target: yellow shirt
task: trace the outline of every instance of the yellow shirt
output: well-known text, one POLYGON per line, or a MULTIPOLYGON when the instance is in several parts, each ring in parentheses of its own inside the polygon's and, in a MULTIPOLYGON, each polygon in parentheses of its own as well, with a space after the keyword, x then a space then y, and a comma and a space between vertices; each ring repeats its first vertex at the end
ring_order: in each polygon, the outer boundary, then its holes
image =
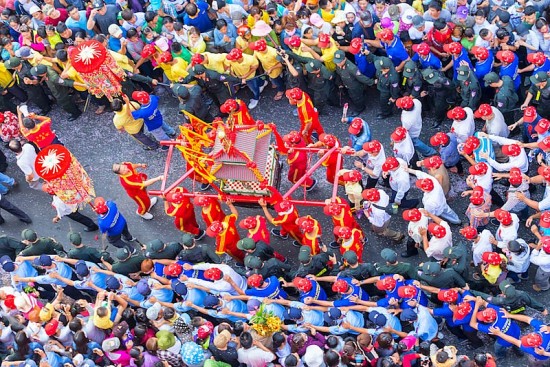
POLYGON ((253 42, 252 41, 252 39, 249 41, 240 36, 239 35, 236 39, 236 47, 242 50, 244 52, 243 53, 251 55, 253 54, 253 52, 249 47, 249 43, 253 42))
POLYGON ((204 41, 201 36, 201 39, 193 45, 189 44, 190 47, 189 48, 192 53, 201 53, 205 51, 206 49, 206 45, 205 41, 204 41))
POLYGON ((174 62, 171 66, 171 72, 173 78, 175 78, 170 80, 173 81, 177 81, 181 78, 183 78, 187 77, 189 73, 188 74, 187 68, 188 64, 184 59, 180 58, 176 58, 175 57, 174 62))
MULTIPOLYGON (((76 82, 85 84, 85 82, 77 71, 71 66, 64 65, 64 73, 66 73, 67 77, 68 78, 76 82)), ((83 91, 88 90, 84 87, 76 86, 74 86, 75 89, 79 91, 83 91)))
POLYGON ((204 66, 208 69, 215 71, 219 73, 225 73, 224 63, 227 55, 226 53, 216 54, 217 53, 204 52, 203 54, 208 60, 206 64, 204 66))
POLYGON ((61 43, 63 43, 59 34, 55 34, 54 36, 48 36, 47 39, 50 44, 51 49, 54 50, 55 50, 55 48, 56 44, 61 43))
POLYGON ((9 69, 8 71, 4 65, 4 63, 0 63, 0 85, 3 89, 9 86, 13 83, 13 77, 12 73, 10 73, 9 69))
POLYGON ((298 48, 291 48, 291 50, 299 56, 306 57, 314 59, 313 55, 310 53, 306 51, 303 51, 301 46, 298 48))
MULTIPOLYGON (((261 63, 264 70, 267 70, 278 64, 280 64, 278 60, 276 59, 277 55, 275 48, 268 46, 265 52, 261 52, 255 51, 254 55, 261 63)), ((283 71, 282 67, 278 68, 275 68, 267 75, 271 78, 277 78, 283 71)))
POLYGON ((110 319, 111 315, 111 311, 109 307, 107 307, 108 312, 106 316, 102 317, 100 317, 96 314, 94 314, 93 318, 93 322, 96 327, 104 330, 109 329, 113 327, 113 323, 110 319))
POLYGON ((109 50, 110 54, 113 58, 117 64, 119 66, 123 69, 130 72, 133 72, 133 67, 130 65, 129 58, 126 56, 113 51, 109 50))
POLYGON ((321 59, 324 63, 328 70, 333 71, 335 71, 336 67, 336 65, 333 61, 335 52, 339 50, 337 45, 335 41, 331 38, 330 41, 331 45, 327 48, 320 49, 322 54, 321 59))
POLYGON ((321 9, 321 16, 323 20, 330 23, 335 16, 334 11, 334 10, 327 11, 323 9, 321 9))
MULTIPOLYGON (((255 18, 251 15, 248 15, 247 20, 247 25, 252 29, 254 26, 256 22, 255 18)), ((260 19, 261 20, 262 20, 267 24, 271 23, 270 22, 269 14, 265 11, 262 11, 262 15, 260 19)))
MULTIPOLYGON (((243 59, 241 62, 233 61, 226 61, 226 65, 230 67, 231 74, 241 79, 249 72, 252 67, 258 68, 259 64, 258 60, 254 56, 243 54, 243 59)), ((251 73, 246 79, 252 79, 255 75, 255 73, 251 73)))
MULTIPOLYGON (((134 134, 138 133, 141 129, 144 123, 143 119, 134 119, 128 112, 129 105, 124 105, 121 111, 116 112, 113 118, 113 122, 115 126, 118 130, 125 130, 129 134, 134 134)), ((136 102, 131 102, 133 112, 134 111, 140 108, 139 104, 136 102)))

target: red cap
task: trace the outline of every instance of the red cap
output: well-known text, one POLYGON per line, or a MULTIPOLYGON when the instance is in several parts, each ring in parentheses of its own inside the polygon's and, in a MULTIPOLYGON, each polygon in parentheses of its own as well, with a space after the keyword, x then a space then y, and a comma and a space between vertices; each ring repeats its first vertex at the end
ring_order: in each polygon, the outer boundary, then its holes
POLYGON ((414 99, 410 96, 403 96, 405 97, 398 98, 396 101, 396 105, 397 107, 402 109, 409 110, 413 108, 414 104, 414 99))
POLYGON ((235 111, 238 109, 238 105, 235 99, 227 99, 220 107, 220 112, 227 114, 231 112, 235 111))
POLYGON ((550 254, 550 237, 546 236, 544 237, 542 237, 540 241, 542 243, 542 247, 543 251, 544 251, 548 254, 550 254))
POLYGON ((207 197, 200 195, 198 195, 194 197, 193 201, 194 205, 197 205, 202 207, 208 205, 208 204, 210 201, 211 200, 207 197))
POLYGON ((296 277, 293 281, 293 285, 300 291, 304 292, 308 292, 312 289, 312 285, 311 281, 307 278, 296 277))
POLYGON ((251 288, 256 288, 262 285, 263 283, 263 276, 259 274, 253 274, 248 277, 247 282, 248 286, 253 287, 251 288))
POLYGON ((444 238, 447 233, 447 232, 446 228, 440 225, 434 223, 430 223, 428 226, 428 230, 431 234, 437 238, 444 238))
POLYGON ((337 203, 330 203, 326 205, 325 205, 323 209, 324 214, 328 216, 335 216, 340 214, 342 210, 342 207, 337 203))
POLYGON ((396 168, 399 167, 399 161, 394 157, 388 157, 382 166, 382 170, 385 172, 387 172, 396 168))
POLYGON ((394 37, 394 35, 392 29, 387 28, 382 30, 375 36, 378 38, 383 41, 393 41, 394 37))
POLYGON ((473 310, 473 308, 470 302, 463 302, 459 304, 458 304, 456 308, 454 309, 453 314, 454 319, 458 320, 462 320, 463 319, 470 314, 473 310))
POLYGON ((547 137, 546 137, 541 141, 539 141, 537 147, 543 150, 549 150, 550 148, 550 136, 547 137))
POLYGON ((238 36, 242 36, 241 37, 251 32, 251 28, 246 25, 242 25, 238 27, 237 32, 238 36))
POLYGON ((218 268, 214 267, 215 268, 212 268, 205 270, 203 276, 204 274, 205 279, 210 280, 216 281, 222 279, 223 275, 222 271, 218 268))
POLYGON ((4 300, 4 304, 7 308, 11 310, 16 309, 16 306, 14 301, 15 299, 15 295, 11 294, 8 294, 4 300))
POLYGON ((224 228, 223 224, 219 221, 215 221, 211 223, 211 224, 206 230, 206 234, 210 237, 215 237, 220 233, 222 232, 224 228))
POLYGON ((430 47, 427 43, 423 42, 421 43, 412 45, 412 50, 420 55, 425 56, 429 55, 430 51, 431 53, 430 47))
POLYGON ((422 214, 417 208, 413 208, 413 209, 404 210, 402 216, 404 220, 408 221, 417 222, 421 219, 422 215, 422 214))
POLYGON ((543 341, 541 334, 534 332, 522 336, 520 339, 521 343, 522 346, 527 347, 531 347, 535 348, 541 346, 543 341))
POLYGON ((163 271, 164 273, 164 275, 172 277, 178 277, 183 271, 183 266, 178 263, 172 263, 172 264, 165 266, 163 271))
POLYGON ((320 33, 318 37, 318 46, 321 48, 325 48, 329 46, 331 37, 329 34, 321 33, 320 33))
POLYGON ((350 237, 351 239, 352 231, 349 227, 345 226, 335 226, 333 231, 334 235, 340 237, 344 239, 349 239, 350 237))
POLYGON ((444 290, 440 290, 437 295, 438 299, 442 302, 455 303, 458 299, 458 293, 456 290, 452 289, 448 289, 444 290))
POLYGON ((407 134, 407 130, 403 127, 397 127, 393 133, 391 135, 391 139, 395 142, 400 142, 404 140, 406 138, 407 134))
POLYGON ((539 175, 542 175, 545 180, 550 180, 550 167, 548 166, 540 166, 537 171, 539 175))
POLYGON ((344 280, 343 279, 339 279, 335 281, 332 286, 332 291, 340 293, 343 293, 347 291, 349 287, 348 283, 344 280))
POLYGON ((477 313, 477 319, 479 322, 488 323, 493 323, 497 318, 497 311, 493 308, 487 308, 477 313))
POLYGON ((459 231, 462 236, 469 240, 472 240, 478 237, 478 233, 476 228, 471 226, 468 226, 463 228, 459 231))
POLYGON ((288 97, 286 98, 292 99, 298 101, 302 99, 303 95, 303 91, 299 88, 296 87, 286 91, 285 94, 288 97))
POLYGON ((546 211, 542 212, 539 222, 539 225, 544 228, 550 228, 550 213, 549 211, 546 211))
POLYGON ((484 252, 482 255, 482 260, 486 263, 492 265, 500 265, 502 261, 501 255, 495 252, 484 252))
POLYGON ((519 168, 515 167, 514 167, 510 169, 510 174, 509 181, 511 185, 518 186, 523 182, 523 179, 522 174, 519 168))
POLYGON ((162 53, 161 54, 158 59, 159 62, 162 63, 167 63, 171 61, 172 61, 172 55, 170 51, 166 51, 162 53))
POLYGON ((434 168, 436 169, 442 166, 443 164, 443 162, 440 156, 435 156, 437 155, 433 156, 423 159, 422 164, 423 162, 424 167, 429 168, 427 169, 434 168))
POLYGON ((197 337, 202 340, 203 340, 209 337, 212 333, 214 329, 214 325, 209 321, 206 322, 206 323, 200 326, 197 330, 197 337))
POLYGON ((141 57, 143 58, 147 58, 153 55, 156 51, 155 47, 151 44, 148 44, 144 46, 141 53, 141 57))
POLYGON ((198 64, 202 64, 204 62, 205 58, 202 54, 198 53, 197 53, 193 55, 191 59, 191 65, 193 66, 198 64))
POLYGON ((247 230, 255 228, 257 225, 257 218, 254 216, 248 216, 239 222, 239 227, 243 229, 247 229, 247 230))
POLYGON ((492 107, 488 104, 481 104, 474 114, 475 118, 480 118, 490 116, 492 113, 493 115, 492 107))
POLYGON ((362 38, 355 38, 351 40, 350 45, 348 51, 353 54, 355 55, 359 53, 362 47, 363 41, 360 39, 362 38))
POLYGON ((242 59, 243 51, 237 48, 233 48, 226 56, 226 60, 231 61, 235 61, 240 59, 241 57, 242 59))
POLYGON ((537 66, 542 66, 546 61, 546 57, 544 53, 542 52, 535 52, 537 53, 528 54, 527 57, 527 61, 532 64, 534 64, 537 66))
POLYGON ((459 106, 457 106, 447 112, 447 117, 450 119, 454 120, 461 121, 465 120, 467 115, 465 109, 459 106))
POLYGON ((449 141, 450 140, 448 135, 446 133, 442 132, 438 132, 430 138, 430 144, 433 146, 447 145, 449 141))
POLYGON ((107 212, 108 211, 108 207, 104 198, 102 197, 96 197, 94 201, 93 207, 97 214, 103 214, 107 212))
POLYGON ((507 211, 499 208, 494 211, 494 215, 495 217, 502 225, 507 226, 511 224, 513 220, 511 214, 507 211))
MULTIPOLYGON (((351 122, 351 123, 348 129, 348 133, 354 135, 358 134, 361 130, 363 125, 363 122, 361 118, 354 118, 351 122)), ((369 143, 364 143, 367 144, 369 143)))
POLYGON ((540 119, 535 127, 535 131, 539 134, 543 134, 547 132, 550 128, 550 120, 546 119, 547 118, 543 118, 541 119, 540 119))
POLYGON ((398 296, 401 298, 411 298, 416 296, 418 291, 416 287, 408 285, 404 285, 406 286, 400 286, 398 289, 398 296))
POLYGON ((310 216, 305 216, 303 217, 297 218, 296 223, 299 227, 300 229, 303 233, 307 233, 311 232, 314 228, 314 223, 310 216))
POLYGON ((132 94, 132 99, 133 99, 141 104, 148 104, 150 101, 150 96, 147 92, 143 91, 134 91, 132 94))
POLYGON ((341 176, 343 181, 346 182, 360 182, 362 179, 362 175, 359 171, 353 170, 351 170, 346 172, 341 176))
POLYGON ((431 178, 424 178, 424 179, 420 179, 416 181, 416 187, 424 191, 431 192, 434 188, 434 184, 431 178))
POLYGON ((444 44, 444 46, 443 47, 445 52, 456 55, 460 54, 462 52, 463 46, 458 42, 452 42, 448 44, 444 44))
POLYGON ((515 56, 514 52, 507 50, 503 51, 498 51, 496 54, 496 58, 503 62, 508 63, 512 63, 514 60, 516 56, 515 56))
POLYGON ((52 336, 57 332, 59 326, 59 322, 57 319, 53 319, 45 325, 44 329, 47 335, 51 337, 52 336))
POLYGON ((296 48, 300 47, 301 45, 301 40, 300 36, 296 35, 294 35, 289 38, 285 38, 284 41, 285 44, 291 47, 296 48))
POLYGON ((484 162, 479 162, 469 168, 469 173, 473 175, 485 175, 488 171, 488 165, 484 162))
POLYGON ((475 186, 472 193, 469 198, 470 202, 474 205, 480 205, 484 203, 485 202, 484 191, 482 187, 478 186, 475 186))
POLYGON ((378 202, 380 199, 380 192, 375 188, 371 188, 369 189, 365 189, 362 193, 362 197, 366 200, 370 202, 378 202))
POLYGON ((173 191, 175 192, 170 192, 166 194, 165 200, 168 202, 176 204, 181 204, 185 199, 185 197, 181 191, 173 191))
POLYGON ((522 148, 517 144, 511 144, 507 145, 503 145, 502 148, 502 152, 506 155, 514 157, 519 156, 522 150, 522 148))
POLYGON ((379 290, 386 291, 391 291, 396 288, 397 281, 391 276, 387 276, 381 279, 380 279, 376 282, 376 286, 379 290))
POLYGON ((249 48, 254 51, 258 51, 262 52, 267 50, 267 44, 265 40, 263 39, 262 39, 257 40, 257 41, 249 43, 249 48))
POLYGON ((524 122, 529 123, 533 122, 536 118, 538 114, 536 108, 532 106, 527 106, 524 111, 523 114, 523 118, 524 122))
POLYGON ((289 211, 293 208, 293 206, 291 202, 287 200, 282 200, 274 205, 274 208, 277 213, 285 213, 289 211))
POLYGON ((489 52, 487 48, 478 46, 474 46, 471 50, 472 54, 480 61, 483 61, 489 58, 489 52))
POLYGON ((481 144, 479 139, 475 136, 471 136, 466 139, 466 140, 464 144, 463 151, 467 154, 472 154, 474 150, 476 150, 480 145, 481 144))
POLYGON ((374 140, 363 144, 362 148, 368 153, 377 153, 381 151, 382 147, 381 143, 377 140, 374 140))
POLYGON ((282 138, 286 143, 297 144, 302 140, 302 135, 297 131, 291 131, 291 132, 283 136, 282 138))
POLYGON ((323 133, 319 135, 319 140, 330 148, 335 147, 333 146, 337 145, 338 140, 337 139, 334 135, 325 133, 323 133))

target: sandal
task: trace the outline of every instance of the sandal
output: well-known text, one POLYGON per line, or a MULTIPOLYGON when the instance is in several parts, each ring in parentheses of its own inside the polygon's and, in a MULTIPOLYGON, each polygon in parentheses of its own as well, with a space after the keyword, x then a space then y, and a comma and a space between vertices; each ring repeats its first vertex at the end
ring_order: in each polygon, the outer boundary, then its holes
POLYGON ((95 113, 96 115, 100 115, 104 113, 105 111, 105 106, 100 106, 96 109, 95 113))
POLYGON ((281 100, 284 94, 284 92, 278 92, 274 97, 274 101, 278 101, 281 100))

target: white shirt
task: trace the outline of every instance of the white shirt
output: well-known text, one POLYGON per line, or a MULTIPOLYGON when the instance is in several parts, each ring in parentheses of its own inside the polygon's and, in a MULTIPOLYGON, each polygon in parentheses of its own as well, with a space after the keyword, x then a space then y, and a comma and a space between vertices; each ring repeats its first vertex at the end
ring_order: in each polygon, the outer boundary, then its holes
POLYGON ((479 235, 479 239, 477 243, 472 242, 473 261, 475 266, 478 266, 482 261, 482 257, 483 253, 488 252, 492 252, 492 245, 490 241, 494 237, 490 231, 485 229, 479 235))
POLYGON ((76 204, 67 204, 62 201, 58 196, 54 195, 52 195, 52 205, 56 211, 57 215, 57 217, 61 218, 74 212, 78 209, 78 205, 76 204))
POLYGON ((524 250, 522 253, 518 254, 512 252, 505 249, 504 251, 506 254, 508 259, 507 268, 509 270, 517 273, 521 273, 526 272, 529 266, 530 262, 530 248, 527 244, 523 239, 518 238, 516 240, 521 246, 524 250))
POLYGON ((479 31, 480 33, 481 29, 486 28, 492 32, 493 34, 496 32, 497 28, 495 25, 491 24, 486 20, 485 21, 485 22, 481 24, 474 24, 473 29, 476 36, 479 36, 479 31))
MULTIPOLYGON (((200 270, 205 270, 213 268, 218 268, 222 271, 224 275, 228 275, 235 283, 237 287, 243 290, 244 292, 247 288, 246 278, 240 275, 231 267, 227 265, 223 264, 217 264, 203 263, 199 264, 193 265, 193 269, 200 270)), ((223 279, 213 282, 207 280, 203 280, 194 278, 189 278, 188 281, 189 282, 200 285, 204 287, 209 288, 211 293, 215 293, 226 292, 232 295, 238 295, 238 292, 234 289, 232 285, 223 279)))
POLYGON ((385 208, 389 203, 389 197, 382 189, 377 189, 380 195, 380 200, 373 205, 369 202, 365 200, 366 209, 365 207, 365 212, 368 219, 371 224, 376 227, 382 227, 391 217, 384 209, 380 209, 374 206, 375 205, 381 208, 385 208))
POLYGON ((509 136, 509 131, 503 116, 501 112, 495 107, 491 107, 494 114, 493 119, 486 121, 486 125, 487 134, 494 135, 506 138, 509 136))
POLYGON ((27 143, 22 145, 22 151, 16 155, 17 165, 26 176, 33 174, 33 181, 38 181, 39 177, 35 169, 34 164, 37 156, 36 152, 34 148, 31 144, 27 143))
POLYGON ((402 125, 408 132, 411 138, 418 138, 420 135, 422 127, 422 103, 417 99, 413 99, 414 105, 413 110, 409 111, 403 110, 401 115, 401 119, 402 125))
POLYGON ((265 351, 255 346, 250 347, 252 348, 246 349, 242 348, 242 347, 237 350, 238 356, 238 361, 248 367, 264 367, 268 365, 271 361, 275 359, 275 355, 273 353, 265 351))
POLYGON ((408 166, 415 152, 414 145, 409 134, 407 132, 405 139, 399 142, 394 142, 393 148, 394 154, 396 158, 400 158, 406 162, 408 166))
POLYGON ((377 154, 379 155, 375 156, 368 154, 363 158, 367 167, 373 171, 373 175, 368 175, 372 178, 379 178, 382 172, 382 166, 386 159, 386 155, 384 150, 383 149, 377 154))
POLYGON ((512 219, 512 223, 508 226, 503 226, 501 223, 498 228, 495 236, 498 242, 497 246, 502 249, 507 247, 509 241, 515 240, 519 237, 517 233, 519 228, 519 219, 517 215, 511 212, 512 219))
POLYGON ((133 23, 127 22, 129 21, 124 21, 122 27, 126 30, 128 30, 132 28, 136 28, 136 31, 138 27, 146 27, 147 25, 145 18, 145 14, 142 12, 135 12, 134 15, 136 17, 136 21, 133 23))
POLYGON ((473 182, 475 186, 481 186, 486 193, 490 193, 492 189, 493 179, 492 175, 493 171, 492 167, 488 165, 488 169, 486 174, 482 175, 471 175, 473 182))
MULTIPOLYGON (((389 177, 390 186, 393 190, 397 192, 395 199, 396 202, 400 203, 404 196, 410 189, 410 183, 409 174, 403 168, 399 167, 397 169, 389 172, 390 178, 389 177)), ((397 158, 400 164, 406 163, 401 158, 397 158)))
POLYGON ((545 272, 550 272, 550 254, 548 254, 543 250, 538 250, 534 249, 531 253, 530 260, 531 263, 540 267, 541 270, 545 272))
POLYGON ((430 213, 439 216, 444 210, 448 206, 446 200, 444 191, 439 182, 432 176, 426 173, 419 171, 417 171, 416 175, 418 179, 429 179, 433 182, 434 188, 429 192, 423 192, 422 202, 425 209, 430 213))
POLYGON ((428 217, 422 214, 420 220, 416 222, 412 221, 409 221, 408 226, 408 235, 413 239, 415 243, 420 244, 422 244, 423 240, 422 236, 420 234, 418 229, 423 228, 427 229, 428 225, 428 217))
POLYGON ((451 131, 455 133, 457 137, 457 142, 460 144, 464 143, 469 136, 473 136, 475 129, 474 113, 470 107, 465 107, 464 109, 466 113, 466 119, 462 121, 458 121, 454 120, 451 127, 451 131))
POLYGON ((433 22, 431 21, 425 21, 424 25, 425 27, 423 31, 421 31, 417 30, 414 26, 412 27, 408 30, 411 40, 422 40, 430 31, 433 27, 433 22))
POLYGON ((429 241, 429 246, 425 252, 428 257, 433 257, 440 262, 444 258, 443 253, 444 249, 448 247, 452 246, 452 234, 450 226, 447 222, 442 220, 439 224, 446 229, 446 235, 442 238, 438 238, 433 235, 429 241))
MULTIPOLYGON (((505 163, 500 163, 489 157, 487 159, 488 163, 494 168, 499 171, 504 172, 508 172, 512 168, 516 167, 520 169, 522 173, 527 173, 529 166, 528 156, 527 155, 524 148, 521 148, 521 153, 517 156, 509 156, 509 161, 505 163)), ((488 138, 492 141, 497 143, 501 145, 519 144, 520 142, 516 140, 493 135, 489 135, 488 138)))

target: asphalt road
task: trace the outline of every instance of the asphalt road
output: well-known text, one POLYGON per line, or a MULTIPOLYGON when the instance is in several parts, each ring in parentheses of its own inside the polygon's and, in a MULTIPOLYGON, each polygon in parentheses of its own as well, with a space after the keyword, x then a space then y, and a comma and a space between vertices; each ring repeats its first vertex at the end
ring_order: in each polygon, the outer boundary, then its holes
MULTIPOLYGON (((130 232, 144 244, 157 238, 167 242, 178 240, 181 234, 175 228, 171 218, 164 215, 161 201, 151 210, 154 220, 146 221, 135 214, 135 203, 129 199, 118 182, 118 177, 110 171, 112 164, 123 161, 149 164, 145 171, 151 178, 163 173, 166 153, 159 151, 146 151, 126 133, 118 132, 112 123, 112 113, 107 112, 99 116, 94 114, 95 106, 91 105, 88 111, 75 122, 66 121, 67 114, 56 105, 50 115, 53 121, 53 126, 61 140, 78 159, 93 180, 96 194, 115 201, 128 221, 130 232)), ((33 220, 31 227, 41 236, 53 236, 68 249, 67 232, 72 231, 82 232, 83 240, 87 245, 101 248, 104 244, 99 233, 84 233, 81 225, 64 217, 57 225, 51 222, 56 213, 51 206, 51 199, 47 194, 30 189, 25 183, 23 175, 16 165, 14 156, 6 147, 2 147, 10 162, 7 173, 19 182, 19 186, 7 195, 7 199, 29 214, 33 220)), ((276 123, 280 133, 284 134, 292 130, 298 130, 299 122, 287 100, 273 101, 274 91, 268 85, 257 108, 252 111, 253 118, 276 123)), ((374 139, 380 140, 389 155, 389 136, 395 127, 400 125, 399 113, 395 111, 394 115, 384 120, 377 120, 378 106, 378 93, 372 90, 367 92, 367 108, 360 116, 370 124, 374 139)), ((345 145, 349 140, 347 125, 340 122, 342 110, 334 107, 328 107, 325 114, 320 117, 326 131, 335 134, 345 145)), ((364 261, 375 262, 380 261, 380 251, 385 247, 393 248, 399 253, 404 250, 405 244, 397 246, 367 230, 368 245, 364 252, 364 261)), ((161 89, 156 92, 161 98, 161 110, 166 121, 174 127, 183 120, 177 112, 177 100, 168 92, 161 89)), ((464 213, 468 203, 459 195, 466 187, 464 178, 451 173, 453 198, 449 203, 466 223, 464 213)), ((299 207, 299 214, 304 215, 309 214, 321 221, 323 229, 323 239, 326 244, 333 240, 331 219, 322 213, 322 209, 311 207, 299 207)), ((320 168, 314 175, 319 184, 307 197, 316 200, 323 200, 331 196, 332 186, 326 182, 324 168, 320 168)), ((27 226, 9 214, 3 211, 6 223, 0 226, 0 233, 17 237, 27 226)), ((288 241, 272 238, 272 245, 293 263, 297 262, 297 249, 288 241)), ((182 158, 175 153, 169 176, 170 183, 182 174, 185 166, 182 158)), ((391 227, 406 232, 407 225, 398 214, 392 220, 391 227)), ((437 131, 430 129, 431 121, 428 117, 425 121, 422 137, 426 140, 437 131)), ((286 163, 281 176, 281 192, 288 190, 291 185, 286 179, 286 163)), ((261 214, 261 209, 238 209, 241 217, 253 214, 261 214)), ((511 356, 503 366, 518 366, 525 362, 511 356)), ((535 237, 522 226, 520 236, 529 242, 535 237)), ((421 192, 413 186, 408 197, 421 197, 421 192)), ((407 260, 416 263, 426 261, 424 254, 407 260)), ((457 227, 453 226, 454 242, 462 240, 457 227)), ((352 158, 345 157, 344 168, 353 168, 352 158)), ((248 102, 249 94, 247 90, 240 92, 239 97, 248 102)), ((536 296, 544 302, 549 302, 548 292, 536 296)), ((82 213, 95 218, 94 212, 88 206, 82 213)), ((475 353, 469 349, 459 345, 460 350, 471 356, 475 353)), ((518 285, 519 289, 530 289, 531 281, 518 285)), ((451 122, 446 122, 439 128, 447 132, 451 122)), ((206 236, 201 242, 213 245, 214 241, 206 236)), ((540 198, 543 190, 539 188, 534 198, 540 198)), ((298 199, 303 195, 299 189, 293 197, 298 199)), ((361 218, 361 224, 368 229, 366 218, 361 218)), ((536 270, 534 266, 529 270, 533 278, 536 270)), ((344 190, 340 187, 338 194, 344 198, 344 190)), ((456 340, 448 337, 448 344, 454 344, 456 340)), ((497 186, 497 190, 504 191, 504 187, 497 186)), ((543 317, 537 313, 533 313, 538 319, 543 317)), ((494 232, 497 227, 488 226, 494 232)), ((160 183, 151 188, 160 188, 160 183)))

